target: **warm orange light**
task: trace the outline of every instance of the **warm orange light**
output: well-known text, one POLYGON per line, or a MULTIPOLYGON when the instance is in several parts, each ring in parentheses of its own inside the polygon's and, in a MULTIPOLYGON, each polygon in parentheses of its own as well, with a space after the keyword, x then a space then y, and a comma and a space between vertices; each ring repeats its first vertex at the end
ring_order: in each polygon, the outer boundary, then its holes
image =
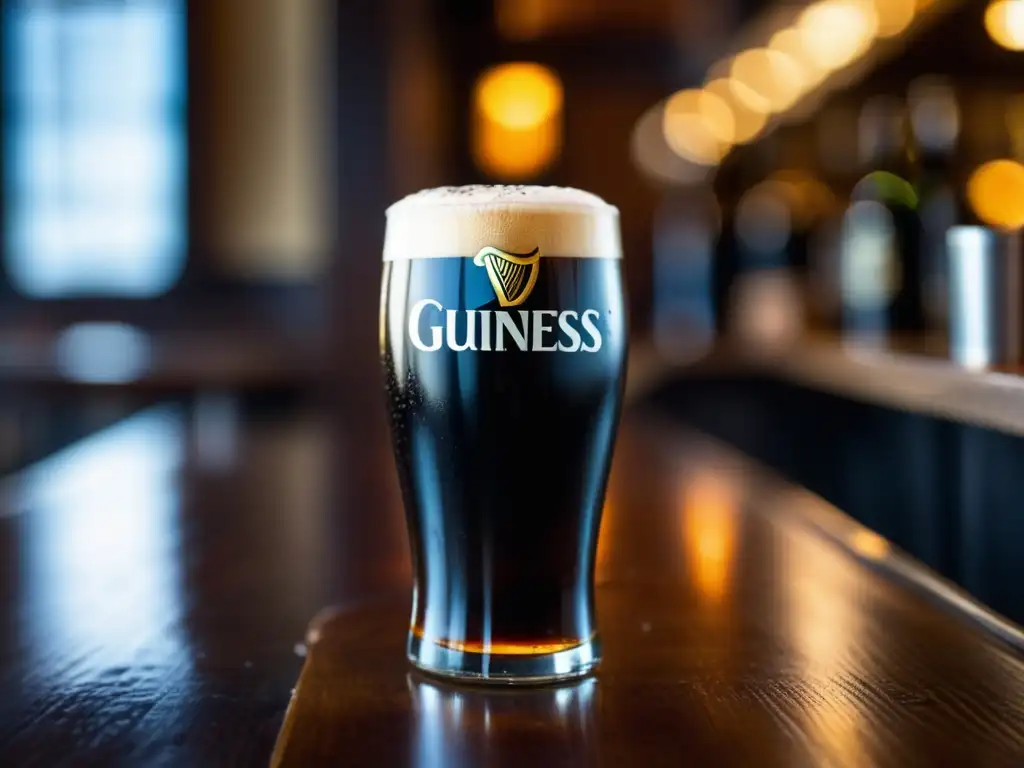
POLYGON ((698 165, 713 165, 719 163, 731 146, 735 133, 735 119, 727 102, 717 94, 701 90, 692 89, 676 93, 666 103, 663 116, 663 128, 666 141, 671 149, 680 156, 698 165))
POLYGON ((914 19, 917 9, 917 0, 874 0, 874 7, 878 22, 877 33, 879 37, 890 37, 898 35, 908 28, 914 19))
POLYGON ((477 165, 489 175, 508 180, 522 180, 539 174, 554 160, 561 146, 562 86, 556 74, 548 68, 534 63, 508 63, 486 71, 477 82, 474 103, 473 153, 477 165))
POLYGON ((733 91, 737 97, 753 110, 765 112, 779 112, 789 108, 803 92, 807 82, 798 63, 789 55, 773 49, 759 48, 742 52, 733 62, 731 73, 733 91))
POLYGON ((984 20, 985 27, 990 37, 999 45, 1004 48, 1015 51, 1024 50, 1024 3, 1020 0, 995 0, 988 7, 985 13, 984 20))
POLYGON ((739 54, 733 61, 729 71, 729 84, 734 99, 753 111, 767 114, 772 112, 772 107, 769 97, 754 85, 762 76, 758 71, 765 63, 761 49, 745 51, 739 54))
POLYGON ((973 172, 968 182, 967 193, 968 201, 979 218, 987 224, 1007 230, 1017 230, 1024 227, 1024 166, 1015 161, 1003 159, 986 163, 973 172))
POLYGON ((875 560, 881 560, 888 556, 891 548, 888 541, 874 532, 864 529, 859 529, 850 538, 850 546, 855 552, 868 559, 875 560))
POLYGON ((734 122, 734 129, 733 144, 746 144, 758 136, 766 124, 767 116, 766 112, 751 109, 742 101, 736 98, 735 91, 746 87, 741 85, 734 85, 727 77, 709 82, 704 91, 717 95, 730 106, 734 122))
POLYGON ((677 114, 695 114, 702 120, 707 130, 715 139, 724 144, 731 144, 735 135, 735 118, 728 104, 720 95, 704 90, 693 89, 682 91, 672 96, 667 102, 665 111, 668 119, 677 114))
POLYGON ((800 69, 802 78, 806 83, 807 88, 818 84, 828 73, 827 69, 819 65, 809 52, 808 45, 804 38, 804 31, 798 28, 786 28, 776 33, 769 42, 769 48, 789 56, 800 69))
POLYGON ((545 121, 562 108, 562 89, 560 81, 553 71, 539 64, 531 63, 508 63, 491 69, 480 78, 477 85, 477 102, 486 117, 509 128, 531 128, 545 121))
POLYGON ((799 18, 798 27, 803 32, 808 54, 817 65, 828 70, 840 69, 859 57, 869 47, 878 31, 878 20, 873 0, 819 0, 804 11, 799 18))
POLYGON ((703 596, 716 603, 727 593, 734 561, 739 511, 737 495, 728 478, 710 473, 702 473, 684 479, 683 494, 683 509, 684 541, 687 557, 697 586, 703 596))

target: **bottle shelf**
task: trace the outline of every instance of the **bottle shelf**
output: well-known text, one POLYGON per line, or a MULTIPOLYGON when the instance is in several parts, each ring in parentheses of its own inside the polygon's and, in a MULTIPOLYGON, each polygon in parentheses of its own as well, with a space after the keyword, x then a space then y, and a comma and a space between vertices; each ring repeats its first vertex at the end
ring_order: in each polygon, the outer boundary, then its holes
POLYGON ((771 354, 737 347, 719 348, 698 360, 677 364, 666 363, 659 369, 651 360, 656 354, 647 344, 637 347, 642 373, 633 385, 634 394, 652 389, 671 375, 704 375, 708 373, 721 373, 770 375, 805 387, 887 407, 919 413, 992 429, 1005 433, 1024 436, 1024 369, 970 370, 957 365, 940 355, 937 344, 925 340, 900 342, 889 349, 853 346, 836 340, 816 338, 773 350, 771 354))

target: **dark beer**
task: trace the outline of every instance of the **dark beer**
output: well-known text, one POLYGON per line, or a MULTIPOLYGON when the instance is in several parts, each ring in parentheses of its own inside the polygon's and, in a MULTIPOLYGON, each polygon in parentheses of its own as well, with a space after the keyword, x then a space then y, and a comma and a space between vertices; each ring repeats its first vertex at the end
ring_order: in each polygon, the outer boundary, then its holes
POLYGON ((415 580, 408 656, 416 665, 441 674, 507 682, 579 676, 595 666, 599 656, 594 613, 593 574, 598 528, 622 398, 627 337, 616 210, 594 197, 574 190, 490 187, 431 191, 400 202, 389 211, 382 292, 381 341, 395 454, 407 512, 415 580))

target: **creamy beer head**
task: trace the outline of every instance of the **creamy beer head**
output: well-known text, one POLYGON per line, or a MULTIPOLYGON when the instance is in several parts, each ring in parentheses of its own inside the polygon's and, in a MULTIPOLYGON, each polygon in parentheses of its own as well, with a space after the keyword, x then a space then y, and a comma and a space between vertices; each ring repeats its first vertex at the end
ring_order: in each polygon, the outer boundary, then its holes
POLYGON ((474 186, 429 189, 411 195, 395 203, 388 209, 384 261, 455 257, 474 258, 487 246, 514 254, 538 253, 542 257, 619 259, 622 255, 618 210, 596 195, 574 188, 534 186, 474 186))

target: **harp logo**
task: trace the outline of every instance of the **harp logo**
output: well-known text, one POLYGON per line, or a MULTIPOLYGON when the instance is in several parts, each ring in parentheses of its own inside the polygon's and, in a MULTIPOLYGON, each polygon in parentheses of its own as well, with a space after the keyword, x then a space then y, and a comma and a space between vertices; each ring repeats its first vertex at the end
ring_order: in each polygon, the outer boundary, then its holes
POLYGON ((539 273, 540 252, 538 247, 528 254, 510 253, 488 245, 479 251, 473 261, 474 265, 485 267, 492 286, 501 307, 512 307, 519 306, 527 300, 535 286, 539 273))
POLYGON ((409 338, 414 348, 422 352, 435 352, 445 348, 454 352, 504 352, 513 350, 535 352, 598 353, 603 347, 601 312, 596 309, 561 309, 507 310, 521 305, 529 298, 537 282, 541 255, 538 247, 528 254, 511 253, 489 246, 481 249, 473 259, 474 265, 486 268, 488 277, 502 309, 445 308, 439 301, 429 298, 418 299, 411 307, 407 323, 409 338))

